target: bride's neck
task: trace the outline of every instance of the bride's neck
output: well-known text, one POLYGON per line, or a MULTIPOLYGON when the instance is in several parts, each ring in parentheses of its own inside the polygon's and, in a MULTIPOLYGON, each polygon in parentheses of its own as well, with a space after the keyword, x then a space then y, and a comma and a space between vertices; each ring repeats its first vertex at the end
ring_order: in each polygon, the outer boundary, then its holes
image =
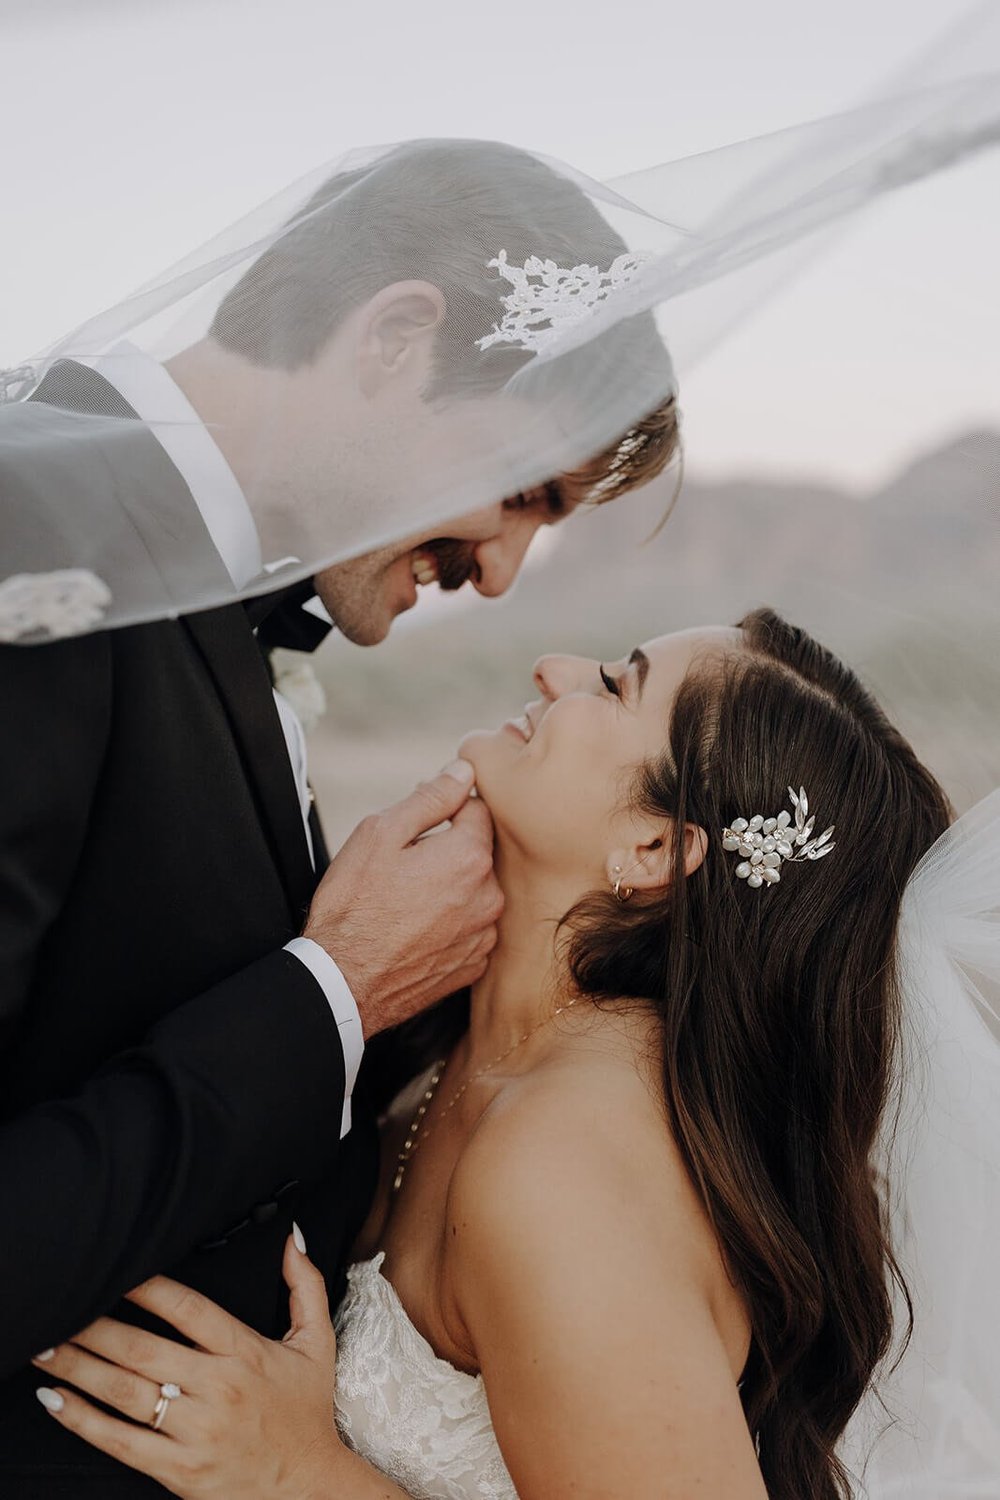
POLYGON ((558 922, 583 892, 569 888, 515 853, 498 846, 495 856, 496 873, 506 900, 499 926, 499 937, 485 976, 473 987, 469 1037, 472 1054, 478 1060, 499 1053, 573 997, 565 962, 557 955, 558 922))

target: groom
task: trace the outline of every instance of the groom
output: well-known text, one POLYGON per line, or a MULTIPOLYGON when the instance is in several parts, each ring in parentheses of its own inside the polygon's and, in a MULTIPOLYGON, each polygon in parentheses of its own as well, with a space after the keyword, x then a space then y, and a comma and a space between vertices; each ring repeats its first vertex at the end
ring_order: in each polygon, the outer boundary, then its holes
MULTIPOLYGON (((341 1259, 367 1209, 375 1163, 373 1123, 352 1096, 365 1040, 473 981, 484 969, 500 909, 489 819, 458 764, 356 830, 329 866, 308 785, 302 728, 270 682, 266 651, 279 643, 312 650, 333 623, 356 644, 376 645, 426 580, 496 596, 509 588, 538 529, 559 520, 602 475, 617 494, 652 476, 668 459, 676 437, 672 399, 586 470, 468 513, 439 533, 407 534, 291 589, 40 646, 0 646, 0 1111, 0 1289, 0 1493, 12 1500, 153 1495, 159 1488, 79 1444, 39 1409, 26 1360, 113 1308, 121 1294, 154 1271, 167 1271, 274 1337, 287 1327, 279 1261, 294 1217, 333 1292, 341 1259)), ((308 280, 318 260, 310 230, 269 249, 220 305, 209 335, 163 365, 124 343, 94 367, 57 363, 27 402, 0 407, 0 557, 5 575, 18 573, 42 534, 64 567, 99 556, 112 596, 177 569, 177 547, 217 598, 253 591, 275 553, 275 519, 292 496, 301 514, 395 492, 446 426, 476 350, 448 320, 455 290, 414 272, 419 250, 385 240, 339 305, 333 276, 322 303, 308 280), (330 397, 348 371, 361 395, 342 426, 330 397), (253 436, 280 411, 264 461, 253 436)), ((568 213, 532 159, 502 148, 452 143, 406 149, 381 177, 377 210, 392 218, 392 194, 411 205, 415 178, 429 184, 415 245, 432 244, 434 180, 482 185, 501 156, 516 185, 504 230, 510 242, 543 246, 566 234, 568 213)), ((619 243, 579 193, 576 258, 608 263, 619 243)), ((469 263, 483 264, 478 203, 465 226, 469 263)))

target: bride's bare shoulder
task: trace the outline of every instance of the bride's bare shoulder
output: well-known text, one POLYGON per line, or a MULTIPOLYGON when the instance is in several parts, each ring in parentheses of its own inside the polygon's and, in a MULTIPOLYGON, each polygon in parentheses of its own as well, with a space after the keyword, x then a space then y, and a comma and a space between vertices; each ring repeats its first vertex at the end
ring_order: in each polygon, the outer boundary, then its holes
POLYGON ((568 1049, 532 1074, 502 1087, 465 1151, 454 1175, 446 1233, 451 1271, 445 1275, 449 1318, 484 1379, 497 1437, 519 1494, 661 1495, 665 1472, 677 1480, 672 1491, 765 1500, 737 1384, 750 1341, 749 1323, 739 1308, 721 1300, 717 1249, 667 1126, 666 1113, 639 1067, 626 1067, 628 1054, 597 1039, 587 1049, 568 1049))
POLYGON ((669 1128, 666 1109, 654 1086, 655 1071, 627 1065, 628 1052, 594 1046, 587 1057, 568 1052, 501 1091, 463 1153, 452 1180, 447 1210, 445 1279, 456 1326, 482 1363, 480 1344, 496 1306, 504 1305, 511 1317, 516 1302, 528 1323, 544 1314, 552 1323, 554 1299, 558 1299, 560 1336, 582 1309, 632 1298, 637 1326, 645 1313, 674 1335, 698 1307, 705 1316, 692 1336, 699 1349, 708 1327, 734 1382, 743 1366, 749 1342, 749 1323, 742 1298, 729 1277, 711 1222, 669 1128))
POLYGON ((567 1229, 589 1223, 592 1232, 620 1246, 632 1235, 654 1236, 666 1254, 690 1260, 692 1268, 716 1257, 714 1238, 670 1130, 663 1098, 655 1033, 641 1025, 584 1028, 537 1069, 502 1089, 483 1117, 454 1172, 449 1201, 449 1238, 455 1248, 463 1230, 494 1231, 494 1217, 502 1216, 506 1228, 519 1219, 521 1235, 550 1241, 567 1229))

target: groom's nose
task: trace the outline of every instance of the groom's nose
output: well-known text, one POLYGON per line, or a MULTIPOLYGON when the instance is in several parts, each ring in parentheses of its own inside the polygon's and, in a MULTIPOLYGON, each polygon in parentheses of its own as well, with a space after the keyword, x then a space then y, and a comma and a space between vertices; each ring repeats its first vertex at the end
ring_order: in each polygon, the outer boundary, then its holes
POLYGON ((474 586, 481 595, 488 597, 498 597, 507 591, 515 580, 539 525, 534 519, 524 518, 519 524, 508 527, 495 536, 477 545, 474 553, 479 572, 473 579, 474 586))

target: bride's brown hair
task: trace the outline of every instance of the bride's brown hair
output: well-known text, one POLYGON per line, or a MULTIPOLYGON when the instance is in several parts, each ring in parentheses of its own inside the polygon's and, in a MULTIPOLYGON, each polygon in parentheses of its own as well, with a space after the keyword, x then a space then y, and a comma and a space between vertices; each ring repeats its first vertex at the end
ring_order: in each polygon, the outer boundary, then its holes
POLYGON ((665 1098, 671 1126, 752 1315, 753 1343, 742 1386, 743 1405, 771 1500, 842 1500, 852 1489, 834 1448, 891 1340, 891 1281, 905 1291, 885 1230, 870 1157, 887 1103, 900 1018, 894 958, 901 895, 912 869, 951 820, 946 795, 852 672, 814 640, 767 609, 743 620, 744 645, 720 669, 695 666, 675 700, 664 754, 641 770, 632 795, 644 810, 676 821, 676 869, 683 871, 683 830, 691 822, 709 833, 707 856, 697 871, 658 894, 637 894, 624 906, 603 892, 581 902, 564 920, 571 973, 580 992, 607 1003, 631 995, 655 1004, 662 1026, 665 1098), (739 816, 774 815, 787 805, 787 784, 805 787, 821 828, 836 823, 835 852, 821 862, 786 865, 779 885, 754 890, 734 875, 740 856, 724 851, 720 831, 739 816))

